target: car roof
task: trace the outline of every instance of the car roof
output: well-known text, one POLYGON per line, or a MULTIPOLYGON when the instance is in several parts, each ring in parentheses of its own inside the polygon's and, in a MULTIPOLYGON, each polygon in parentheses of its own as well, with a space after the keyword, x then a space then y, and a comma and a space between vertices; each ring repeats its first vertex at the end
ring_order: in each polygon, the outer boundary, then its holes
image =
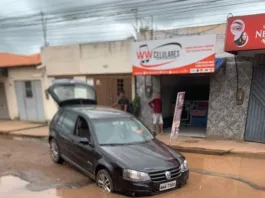
POLYGON ((113 108, 96 105, 73 105, 75 106, 70 106, 63 108, 65 109, 73 111, 79 114, 87 117, 90 119, 100 119, 117 118, 128 118, 133 116, 123 111, 118 110, 113 108))

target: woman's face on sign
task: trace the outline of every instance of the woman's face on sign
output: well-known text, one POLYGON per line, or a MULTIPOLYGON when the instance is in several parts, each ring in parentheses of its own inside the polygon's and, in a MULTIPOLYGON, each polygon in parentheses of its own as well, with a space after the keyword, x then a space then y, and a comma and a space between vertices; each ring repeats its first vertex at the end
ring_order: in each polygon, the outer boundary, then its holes
POLYGON ((242 38, 245 42, 247 39, 247 33, 245 31, 242 36, 242 38))
POLYGON ((238 35, 242 33, 244 30, 244 26, 241 22, 237 21, 236 21, 232 23, 231 27, 231 31, 234 35, 238 35))

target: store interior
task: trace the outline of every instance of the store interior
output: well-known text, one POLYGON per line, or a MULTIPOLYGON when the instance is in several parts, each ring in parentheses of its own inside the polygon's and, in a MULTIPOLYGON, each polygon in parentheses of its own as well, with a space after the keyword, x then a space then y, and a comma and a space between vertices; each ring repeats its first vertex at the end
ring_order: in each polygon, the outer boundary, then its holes
POLYGON ((206 136, 207 121, 208 111, 208 106, 210 86, 210 76, 206 74, 192 74, 188 75, 169 75, 161 76, 161 95, 163 103, 164 132, 170 133, 173 119, 174 111, 175 107, 176 99, 178 92, 185 92, 185 99, 181 118, 181 122, 179 134, 181 136, 202 137, 206 136))

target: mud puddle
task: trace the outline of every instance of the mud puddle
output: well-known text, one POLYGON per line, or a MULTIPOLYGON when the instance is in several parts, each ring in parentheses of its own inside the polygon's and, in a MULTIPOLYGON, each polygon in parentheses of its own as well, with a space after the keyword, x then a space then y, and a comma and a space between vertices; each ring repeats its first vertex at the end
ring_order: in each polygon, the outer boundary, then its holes
POLYGON ((91 198, 95 197, 100 198, 114 198, 123 197, 118 195, 105 193, 94 184, 92 184, 86 187, 78 189, 53 189, 37 192, 28 190, 29 182, 23 180, 18 177, 12 176, 5 176, 0 179, 0 197, 7 198, 37 198, 35 197, 42 198, 91 198))
MULTIPOLYGON (((46 146, 38 144, 31 144, 21 141, 16 142, 16 146, 8 141, 0 141, 2 148, 0 151, 0 176, 9 170, 11 175, 0 177, 0 198, 92 198, 120 198, 125 196, 114 194, 108 194, 99 189, 91 180, 85 187, 73 189, 73 186, 84 186, 76 184, 87 182, 88 178, 81 174, 71 167, 66 164, 62 165, 56 165, 51 162, 48 151, 46 151, 46 146), (4 157, 9 154, 13 157, 4 157), (31 188, 34 186, 39 188, 31 188), (20 177, 13 176, 13 174, 20 177)), ((251 197, 260 198, 265 198, 265 159, 255 159, 230 156, 217 156, 193 154, 184 154, 187 158, 189 162, 191 172, 188 184, 182 188, 154 196, 156 198, 214 198, 218 197, 222 198, 226 197, 231 198, 247 198, 251 197)))
MULTIPOLYGON (((191 173, 191 179, 189 183, 184 187, 180 189, 161 194, 153 197, 162 198, 192 198, 196 197, 207 198, 220 197, 243 198, 247 197, 264 198, 265 196, 265 192, 260 191, 256 190, 241 182, 223 178, 195 173, 191 173)), ((7 198, 71 198, 95 198, 93 197, 101 198, 121 198, 126 196, 114 194, 105 193, 94 184, 78 189, 53 189, 37 192, 33 192, 27 189, 29 183, 17 177, 13 176, 5 176, 0 179, 0 197, 7 198)))

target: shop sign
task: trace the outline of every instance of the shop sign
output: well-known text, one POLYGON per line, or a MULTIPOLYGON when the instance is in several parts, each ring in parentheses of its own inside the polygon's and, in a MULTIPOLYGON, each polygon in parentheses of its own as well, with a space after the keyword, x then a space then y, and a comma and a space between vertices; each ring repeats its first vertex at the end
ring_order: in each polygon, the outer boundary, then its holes
POLYGON ((226 34, 225 47, 225 51, 230 52, 236 51, 251 50, 258 50, 265 49, 265 14, 259 14, 255 15, 242 16, 234 17, 230 17, 227 22, 226 34))
POLYGON ((132 69, 133 75, 150 75, 173 74, 179 74, 202 73, 213 73, 215 70, 215 55, 216 39, 216 35, 202 35, 200 36, 193 36, 162 40, 155 40, 136 42, 133 45, 132 69))
POLYGON ((192 110, 191 115, 195 117, 205 117, 207 114, 206 110, 192 110))
POLYGON ((180 123, 181 119, 181 116, 183 108, 185 95, 185 92, 179 92, 177 96, 175 109, 174 114, 172 126, 170 138, 170 141, 178 136, 180 123))

